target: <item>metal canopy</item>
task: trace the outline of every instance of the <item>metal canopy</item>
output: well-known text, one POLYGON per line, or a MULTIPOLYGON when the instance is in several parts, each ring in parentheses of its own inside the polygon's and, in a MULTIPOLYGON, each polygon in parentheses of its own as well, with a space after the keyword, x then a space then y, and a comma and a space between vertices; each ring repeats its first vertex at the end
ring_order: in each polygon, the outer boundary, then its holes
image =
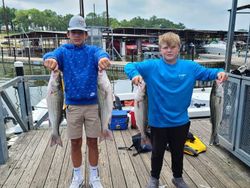
MULTIPOLYGON (((245 5, 237 7, 236 11, 237 9, 237 11, 246 9, 250 9, 250 4, 246 4, 248 5, 245 5)), ((231 9, 227 10, 229 11, 233 10, 231 9)))
MULTIPOLYGON (((234 39, 235 27, 236 15, 237 13, 241 13, 243 12, 238 12, 239 10, 250 9, 250 4, 238 7, 237 6, 238 0, 232 0, 232 7, 233 8, 229 9, 230 13, 229 27, 228 32, 228 38, 226 51, 225 62, 225 71, 228 72, 230 71, 231 60, 232 52, 233 41, 234 39)), ((248 41, 249 39, 250 31, 250 27, 249 29, 248 36, 248 41)))

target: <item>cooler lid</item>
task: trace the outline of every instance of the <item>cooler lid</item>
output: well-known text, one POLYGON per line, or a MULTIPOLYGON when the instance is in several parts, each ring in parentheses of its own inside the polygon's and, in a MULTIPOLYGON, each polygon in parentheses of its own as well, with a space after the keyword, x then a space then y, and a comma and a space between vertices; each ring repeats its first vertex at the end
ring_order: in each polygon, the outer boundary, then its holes
POLYGON ((113 110, 112 112, 112 116, 127 116, 127 110, 113 110))

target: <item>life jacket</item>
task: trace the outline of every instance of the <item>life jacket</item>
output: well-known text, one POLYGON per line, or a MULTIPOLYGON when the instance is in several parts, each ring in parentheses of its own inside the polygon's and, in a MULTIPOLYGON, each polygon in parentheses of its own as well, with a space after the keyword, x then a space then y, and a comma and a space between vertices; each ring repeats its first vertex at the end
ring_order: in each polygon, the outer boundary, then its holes
MULTIPOLYGON (((185 141, 184 148, 184 153, 192 156, 198 156, 200 152, 201 153, 206 151, 206 146, 198 137, 193 135, 193 134, 189 132, 187 136, 186 143, 185 141)), ((169 151, 170 149, 168 143, 165 149, 169 151)))
POLYGON ((184 153, 185 153, 192 156, 198 156, 200 152, 201 153, 206 151, 206 146, 198 137, 193 135, 193 134, 189 132, 187 138, 187 139, 184 145, 184 153))

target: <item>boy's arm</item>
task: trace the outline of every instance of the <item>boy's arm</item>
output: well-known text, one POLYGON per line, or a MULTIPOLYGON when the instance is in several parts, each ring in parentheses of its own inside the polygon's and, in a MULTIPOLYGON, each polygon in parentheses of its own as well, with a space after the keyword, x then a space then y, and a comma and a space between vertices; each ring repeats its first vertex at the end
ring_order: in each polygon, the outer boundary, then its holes
POLYGON ((46 67, 51 70, 56 70, 60 68, 58 67, 62 67, 62 61, 63 57, 62 53, 63 55, 61 48, 58 48, 54 50, 54 51, 46 53, 43 57, 44 63, 43 63, 45 67, 46 67))
POLYGON ((104 70, 108 67, 109 67, 111 63, 110 62, 110 58, 108 53, 101 48, 97 47, 96 47, 95 51, 96 49, 94 56, 95 54, 95 59, 97 60, 98 64, 99 71, 100 70, 104 70))
POLYGON ((224 71, 223 69, 219 68, 205 68, 205 67, 200 65, 197 63, 195 63, 195 75, 197 80, 207 81, 212 80, 218 79, 221 82, 225 81, 226 79, 227 81, 227 75, 224 71))
POLYGON ((139 76, 140 76, 140 74, 138 70, 137 71, 136 63, 127 63, 124 68, 124 70, 126 74, 129 78, 131 81, 134 77, 139 76))
POLYGON ((124 68, 125 73, 126 73, 130 80, 132 80, 132 83, 136 85, 139 85, 142 81, 144 76, 144 78, 145 78, 147 70, 148 69, 152 69, 151 63, 147 62, 143 61, 145 62, 139 62, 135 63, 131 62, 132 63, 127 63, 124 68))

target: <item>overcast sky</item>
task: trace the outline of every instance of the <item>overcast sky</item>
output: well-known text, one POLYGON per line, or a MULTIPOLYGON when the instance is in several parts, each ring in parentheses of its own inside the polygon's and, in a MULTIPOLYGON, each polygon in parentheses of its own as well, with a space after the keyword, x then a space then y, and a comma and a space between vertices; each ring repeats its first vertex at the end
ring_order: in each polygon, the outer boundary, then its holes
MULTIPOLYGON (((229 14, 228 9, 232 8, 232 0, 119 0, 108 0, 109 8, 109 15, 119 20, 128 19, 138 16, 147 19, 154 15, 160 18, 164 18, 176 23, 183 23, 187 28, 192 29, 219 30, 228 30, 229 18, 229 14)), ((18 9, 28 9, 35 8, 41 10, 50 9, 61 15, 72 14, 79 14, 79 0, 5 0, 6 6, 18 9)), ((95 11, 98 15, 106 10, 106 0, 84 0, 84 9, 85 15, 94 10, 94 4, 95 6, 95 11)), ((242 29, 249 30, 250 18, 250 14, 237 14, 236 21, 235 30, 242 29)), ((238 6, 250 4, 250 0, 238 0, 238 6)), ((244 11, 250 12, 250 8, 244 11)))

